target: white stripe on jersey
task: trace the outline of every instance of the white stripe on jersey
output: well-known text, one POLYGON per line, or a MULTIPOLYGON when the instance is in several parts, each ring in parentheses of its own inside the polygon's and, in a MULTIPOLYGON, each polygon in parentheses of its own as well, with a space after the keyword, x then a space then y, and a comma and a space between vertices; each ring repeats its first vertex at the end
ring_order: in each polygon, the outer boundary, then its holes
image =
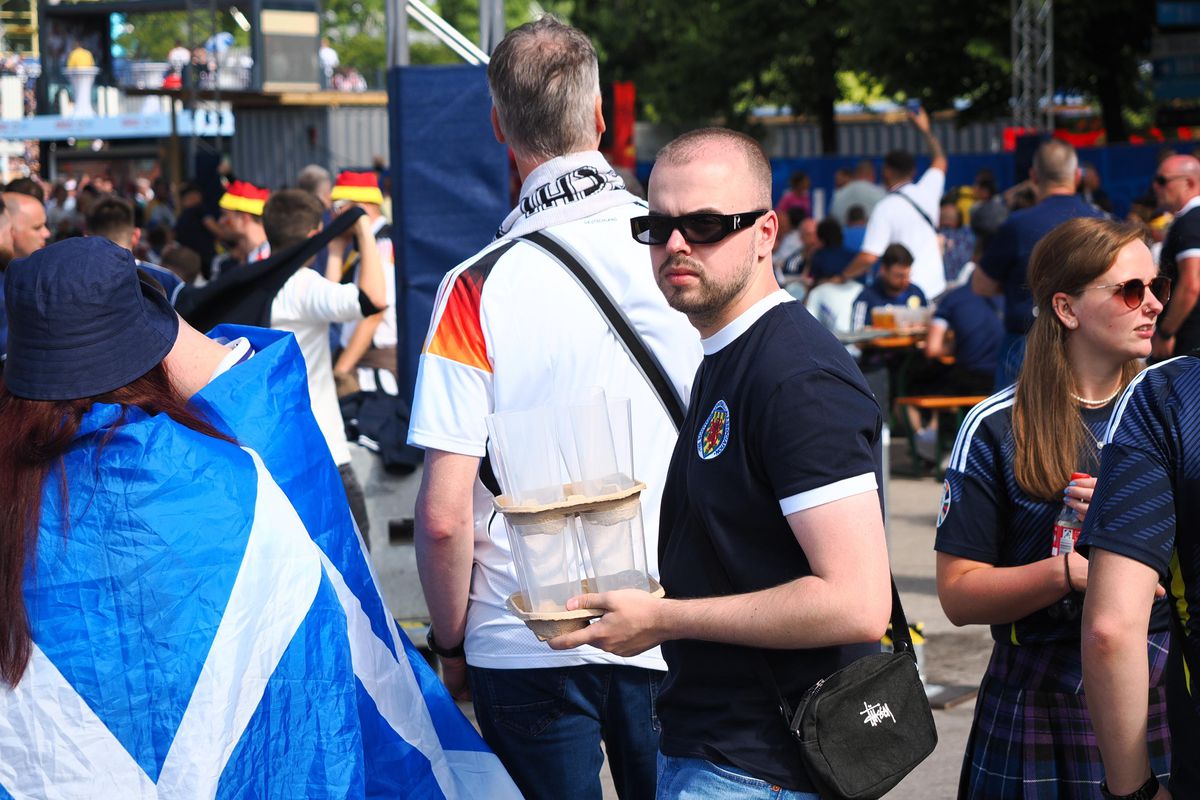
POLYGON ((993 395, 976 406, 968 413, 960 430, 950 457, 949 468, 964 472, 967 464, 967 458, 971 440, 984 418, 995 412, 1012 406, 1015 401, 1016 384, 1015 384, 993 395))
POLYGON ((1155 364, 1146 368, 1133 378, 1121 395, 1109 420, 1104 436, 1103 443, 1108 445, 1112 440, 1112 436, 1118 425, 1134 388, 1149 372, 1186 356, 1178 356, 1155 364))

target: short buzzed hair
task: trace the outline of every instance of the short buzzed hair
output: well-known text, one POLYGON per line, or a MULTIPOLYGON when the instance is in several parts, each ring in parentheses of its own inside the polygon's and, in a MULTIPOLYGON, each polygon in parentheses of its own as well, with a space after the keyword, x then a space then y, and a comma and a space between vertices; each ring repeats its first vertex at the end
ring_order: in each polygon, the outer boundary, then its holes
POLYGON ((708 127, 687 132, 673 140, 661 149, 656 156, 656 161, 675 164, 684 164, 692 161, 704 147, 713 144, 737 150, 742 156, 747 166, 748 175, 753 181, 756 195, 764 208, 771 208, 772 177, 770 163, 761 146, 755 139, 743 133, 724 128, 708 127))
POLYGON ((552 15, 547 15, 514 29, 497 45, 488 65, 488 83, 502 132, 514 150, 524 155, 548 158, 594 149, 597 132, 595 121, 595 99, 599 93, 599 74, 596 53, 588 37, 580 31, 561 22, 552 15))
POLYGON ((262 222, 268 241, 273 252, 278 252, 304 240, 321 225, 324 209, 320 201, 312 194, 301 189, 284 189, 272 193, 266 203, 263 211, 262 222))
POLYGON ((135 227, 135 218, 133 206, 128 200, 112 195, 108 195, 101 198, 94 203, 86 219, 87 230, 92 235, 103 237, 121 246, 128 247, 135 227))
POLYGON ((1074 147, 1069 143, 1059 139, 1052 138, 1042 143, 1035 152, 1032 167, 1036 175, 1036 182, 1041 186, 1075 186, 1078 158, 1074 147))
POLYGON ((914 259, 911 253, 904 245, 898 244, 890 244, 884 251, 880 259, 883 267, 888 268, 896 265, 909 266, 913 265, 914 259))
POLYGON ((25 177, 14 179, 3 188, 5 192, 10 193, 21 194, 32 197, 41 203, 45 203, 45 193, 43 188, 38 182, 31 178, 25 177))

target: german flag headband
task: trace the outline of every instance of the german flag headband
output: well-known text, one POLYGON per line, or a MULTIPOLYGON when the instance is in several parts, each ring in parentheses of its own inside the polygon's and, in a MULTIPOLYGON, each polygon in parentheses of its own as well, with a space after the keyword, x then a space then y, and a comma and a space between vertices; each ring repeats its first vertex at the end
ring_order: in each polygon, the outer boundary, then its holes
POLYGON ((331 200, 336 201, 343 200, 352 202, 374 204, 379 205, 383 203, 383 197, 379 187, 377 177, 374 172, 351 172, 347 171, 339 174, 331 193, 331 200))
POLYGON ((271 193, 266 189, 261 189, 246 181, 234 181, 219 200, 219 207, 226 210, 243 212, 262 217, 266 201, 271 193))

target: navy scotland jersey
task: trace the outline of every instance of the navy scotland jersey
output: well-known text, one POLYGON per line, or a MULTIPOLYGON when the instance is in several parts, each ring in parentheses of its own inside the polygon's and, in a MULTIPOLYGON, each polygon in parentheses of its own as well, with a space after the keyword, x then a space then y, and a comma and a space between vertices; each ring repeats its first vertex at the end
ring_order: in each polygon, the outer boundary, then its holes
MULTIPOLYGON (((781 291, 763 300, 709 339, 669 470, 662 503, 659 554, 661 581, 671 598, 690 598, 762 591, 813 573, 786 519, 787 515, 858 494, 878 491, 882 416, 875 399, 846 350, 799 304, 781 291)), ((763 685, 753 660, 762 657, 750 648, 704 641, 682 640, 662 644, 669 671, 656 707, 662 726, 661 749, 665 754, 731 764, 761 779, 792 789, 813 791, 771 688, 763 685)), ((810 686, 863 655, 878 651, 878 642, 797 650, 763 650, 783 693, 793 706, 810 686)))
MULTIPOLYGON (((1054 523, 1064 506, 1060 500, 1048 501, 1028 496, 1017 483, 1013 469, 1015 444, 1012 427, 1012 409, 1016 392, 1015 384, 980 403, 966 416, 954 446, 946 476, 935 545, 936 551, 1000 567, 1022 566, 1050 557, 1054 523)), ((1015 645, 1078 641, 1080 637, 1080 620, 1055 620, 1045 608, 1009 624, 990 626, 994 641, 1015 645)), ((1084 422, 1095 439, 1102 440, 1115 404, 1103 408, 1082 410, 1084 422)), ((1076 470, 1095 475, 1099 464, 1094 442, 1088 439, 1076 470)), ((1168 624, 1164 603, 1158 603, 1152 629, 1165 630, 1168 624)))
MULTIPOLYGON (((1143 370, 1122 396, 1109 426, 1099 479, 1079 545, 1083 548, 1097 547, 1135 560, 1156 570, 1168 591, 1170 603, 1186 634, 1182 642, 1172 641, 1166 680, 1174 753, 1193 756, 1200 741, 1200 693, 1194 683, 1200 663, 1200 485, 1200 358, 1184 355, 1143 370)), ((1170 788, 1175 797, 1200 796, 1200 768, 1186 758, 1173 760, 1170 788)))

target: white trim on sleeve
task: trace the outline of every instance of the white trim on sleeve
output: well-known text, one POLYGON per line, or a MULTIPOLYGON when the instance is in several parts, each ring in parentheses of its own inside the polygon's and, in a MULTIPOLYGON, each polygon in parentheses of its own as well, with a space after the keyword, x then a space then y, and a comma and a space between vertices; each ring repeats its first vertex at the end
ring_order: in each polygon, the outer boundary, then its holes
POLYGON ((784 498, 779 501, 782 512, 785 516, 856 495, 877 490, 878 486, 874 473, 865 473, 854 477, 841 480, 784 498))
POLYGON ((1192 258, 1200 257, 1200 248, 1191 248, 1178 253, 1175 258, 1177 263, 1182 260, 1192 258))

